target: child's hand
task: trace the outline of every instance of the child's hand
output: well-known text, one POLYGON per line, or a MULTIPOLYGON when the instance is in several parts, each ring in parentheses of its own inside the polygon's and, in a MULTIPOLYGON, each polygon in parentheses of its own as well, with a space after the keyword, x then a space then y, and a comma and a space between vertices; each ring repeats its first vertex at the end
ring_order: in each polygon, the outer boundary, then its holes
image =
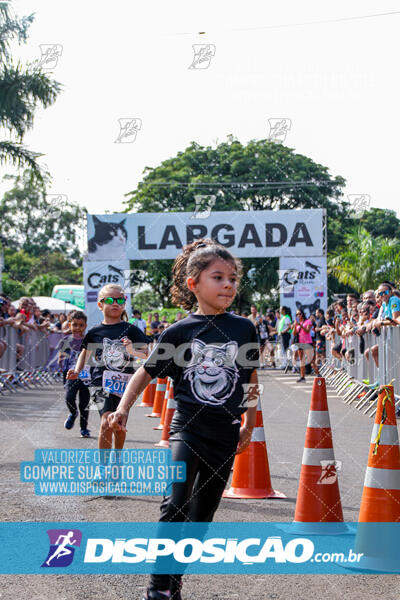
POLYGON ((127 337, 123 337, 122 340, 121 340, 126 350, 127 350, 129 354, 133 355, 134 353, 134 352, 131 340, 127 337))
POLYGON ((76 380, 78 377, 79 373, 74 370, 75 369, 70 369, 67 373, 66 379, 69 380, 76 380))
POLYGON ((251 439, 253 428, 249 429, 249 428, 244 426, 240 428, 240 432, 238 446, 235 454, 239 454, 243 452, 249 446, 251 439))
POLYGON ((128 417, 128 412, 124 412, 118 410, 108 415, 108 423, 111 429, 115 431, 122 431, 127 432, 126 425, 128 417))

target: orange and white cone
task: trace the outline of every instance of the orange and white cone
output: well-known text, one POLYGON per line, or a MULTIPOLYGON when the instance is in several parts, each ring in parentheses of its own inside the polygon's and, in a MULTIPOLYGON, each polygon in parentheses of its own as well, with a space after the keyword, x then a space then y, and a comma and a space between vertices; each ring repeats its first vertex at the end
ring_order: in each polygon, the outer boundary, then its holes
POLYGON ((143 393, 141 402, 138 407, 144 407, 151 408, 153 407, 156 389, 157 380, 156 378, 151 380, 151 381, 146 387, 143 393))
POLYGON ((396 421, 395 406, 393 386, 388 384, 380 393, 378 399, 378 405, 375 417, 375 422, 372 432, 368 461, 359 516, 359 522, 400 522, 400 454, 398 433, 396 421))
POLYGON ((249 445, 245 451, 235 457, 232 479, 230 488, 223 493, 223 497, 230 498, 252 499, 271 498, 287 498, 284 494, 273 489, 271 483, 267 451, 260 400, 258 400, 256 422, 249 445))
POLYGON ((158 378, 157 380, 156 389, 152 413, 145 416, 152 418, 160 418, 165 394, 167 385, 167 378, 158 378))
POLYGON ((170 445, 169 440, 169 433, 170 427, 172 420, 176 407, 176 403, 174 399, 173 385, 171 385, 169 389, 169 393, 167 402, 164 422, 161 440, 155 445, 157 446, 169 448, 170 445))
POLYGON ((327 399, 325 379, 317 376, 314 380, 301 469, 294 520, 289 528, 291 532, 305 534, 337 534, 350 533, 349 528, 343 522, 343 515, 337 475, 327 399), (328 522, 332 526, 327 526, 328 522))
POLYGON ((397 528, 392 525, 400 522, 400 454, 393 385, 384 385, 380 390, 372 435, 361 503, 355 545, 356 553, 363 553, 359 562, 351 564, 349 568, 383 572, 400 572, 400 566, 398 556, 397 528))
POLYGON ((161 413, 160 421, 158 425, 152 428, 155 430, 160 430, 162 431, 164 427, 165 414, 169 395, 170 392, 171 382, 170 378, 168 376, 167 383, 161 413))

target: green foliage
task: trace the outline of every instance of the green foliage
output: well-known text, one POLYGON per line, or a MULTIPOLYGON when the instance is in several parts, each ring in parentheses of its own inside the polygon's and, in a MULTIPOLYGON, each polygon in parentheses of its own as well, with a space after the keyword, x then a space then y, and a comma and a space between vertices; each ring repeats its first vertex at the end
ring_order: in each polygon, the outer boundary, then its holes
POLYGON ((52 289, 56 285, 66 283, 58 275, 44 273, 45 274, 38 275, 28 284, 26 288, 26 292, 28 296, 51 296, 52 289))
POLYGON ((36 160, 41 154, 27 149, 22 143, 24 135, 33 127, 34 114, 39 104, 45 108, 54 103, 61 89, 61 85, 42 72, 38 64, 30 63, 24 66, 19 63, 14 66, 11 55, 11 44, 14 39, 20 44, 27 41, 27 31, 33 20, 33 14, 27 17, 19 18, 13 15, 10 3, 0 3, 0 127, 9 132, 12 139, 6 140, 0 140, 0 164, 12 164, 20 168, 28 168, 33 178, 39 183, 43 183, 48 176, 47 171, 43 172, 36 160))
POLYGON ((40 257, 52 252, 65 253, 69 259, 80 260, 80 253, 77 249, 79 227, 84 227, 86 211, 77 205, 63 200, 59 204, 54 202, 52 196, 46 197, 45 186, 36 182, 26 169, 22 175, 7 177, 14 180, 15 184, 13 188, 5 193, 3 198, 0 202, 0 234, 3 244, 16 251, 23 250, 31 256, 40 257))
POLYGON ((8 273, 4 273, 2 280, 3 292, 13 300, 13 301, 18 299, 26 294, 26 288, 24 284, 17 280, 11 278, 8 273))
POLYGON ((160 301, 157 295, 151 290, 144 290, 134 295, 131 299, 133 309, 138 309, 143 315, 143 311, 151 310, 152 311, 157 309, 160 305, 160 301))
POLYGON ((397 281, 400 277, 400 241, 396 239, 390 239, 382 237, 376 237, 363 228, 354 228, 350 234, 345 234, 344 245, 331 255, 328 261, 328 271, 341 283, 352 288, 359 293, 369 289, 376 288, 382 280, 397 281))

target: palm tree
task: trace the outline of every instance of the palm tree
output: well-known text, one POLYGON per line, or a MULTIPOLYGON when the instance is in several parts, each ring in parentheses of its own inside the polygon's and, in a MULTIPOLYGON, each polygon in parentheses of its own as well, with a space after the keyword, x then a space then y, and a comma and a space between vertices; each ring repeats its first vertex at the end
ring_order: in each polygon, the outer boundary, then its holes
POLYGON ((375 289, 382 280, 397 281, 400 277, 400 241, 396 239, 390 239, 379 236, 374 238, 365 228, 354 228, 344 239, 344 245, 335 252, 331 254, 328 260, 328 272, 340 282, 351 287, 361 293, 368 289, 375 289))
POLYGON ((25 66, 19 63, 14 67, 10 52, 10 42, 13 38, 17 38, 19 43, 27 41, 27 30, 33 20, 33 15, 19 19, 11 15, 9 4, 0 2, 0 127, 9 132, 14 139, 0 140, 0 164, 11 163, 19 168, 24 167, 29 168, 36 179, 43 182, 43 173, 36 160, 42 154, 31 151, 22 144, 24 134, 33 127, 33 118, 36 107, 40 103, 46 108, 55 102, 57 96, 61 89, 61 85, 55 81, 51 81, 41 70, 37 65, 29 63, 25 66))

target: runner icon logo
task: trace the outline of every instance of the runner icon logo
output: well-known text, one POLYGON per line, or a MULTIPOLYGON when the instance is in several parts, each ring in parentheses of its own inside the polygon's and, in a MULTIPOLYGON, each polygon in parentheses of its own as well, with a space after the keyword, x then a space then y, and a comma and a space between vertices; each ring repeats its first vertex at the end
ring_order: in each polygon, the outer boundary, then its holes
POLYGON ((46 530, 49 537, 50 545, 48 554, 44 562, 40 567, 67 567, 72 563, 74 556, 75 548, 80 546, 82 538, 82 532, 79 530, 57 529, 46 530))

